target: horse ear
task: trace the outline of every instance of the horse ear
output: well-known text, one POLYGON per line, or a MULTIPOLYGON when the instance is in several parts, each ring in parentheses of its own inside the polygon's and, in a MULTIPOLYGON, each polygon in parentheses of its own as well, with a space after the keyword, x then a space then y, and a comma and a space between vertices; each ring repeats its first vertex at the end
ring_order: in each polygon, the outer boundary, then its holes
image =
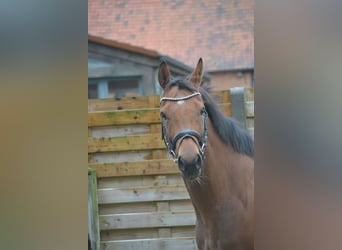
POLYGON ((194 87, 195 86, 197 89, 201 85, 203 74, 203 61, 201 57, 198 62, 196 67, 192 73, 190 77, 190 81, 194 87))
POLYGON ((165 89, 165 87, 170 80, 171 79, 171 75, 168 67, 165 61, 162 61, 159 67, 158 76, 158 80, 160 85, 163 90, 165 89))

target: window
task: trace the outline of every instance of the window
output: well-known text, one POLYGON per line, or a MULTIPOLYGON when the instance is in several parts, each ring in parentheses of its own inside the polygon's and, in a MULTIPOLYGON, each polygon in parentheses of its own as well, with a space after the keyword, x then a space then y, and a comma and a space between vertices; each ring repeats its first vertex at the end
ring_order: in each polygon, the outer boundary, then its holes
POLYGON ((88 84, 88 99, 94 99, 98 98, 98 88, 97 84, 88 84))
POLYGON ((88 99, 105 98, 119 98, 127 96, 136 96, 143 95, 143 90, 140 77, 134 77, 130 78, 95 78, 89 79, 88 86, 88 99))
POLYGON ((126 79, 122 80, 109 80, 108 83, 108 97, 116 97, 133 96, 137 96, 141 95, 140 92, 139 87, 139 83, 140 82, 135 79, 126 79))

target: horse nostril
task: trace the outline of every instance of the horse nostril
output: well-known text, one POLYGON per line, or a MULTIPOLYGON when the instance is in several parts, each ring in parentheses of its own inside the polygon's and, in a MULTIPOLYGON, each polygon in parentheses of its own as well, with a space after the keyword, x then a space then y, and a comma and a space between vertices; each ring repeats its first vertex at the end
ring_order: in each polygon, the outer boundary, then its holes
POLYGON ((184 171, 185 169, 185 164, 186 164, 181 156, 179 156, 178 159, 178 164, 181 170, 184 171))
POLYGON ((200 167, 201 163, 202 163, 202 159, 200 155, 197 154, 196 166, 199 167, 200 167))

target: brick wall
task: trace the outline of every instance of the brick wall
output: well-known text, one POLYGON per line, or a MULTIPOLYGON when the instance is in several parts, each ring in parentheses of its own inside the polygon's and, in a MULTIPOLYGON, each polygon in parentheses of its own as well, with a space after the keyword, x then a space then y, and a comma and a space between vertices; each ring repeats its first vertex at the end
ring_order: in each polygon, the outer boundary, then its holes
POLYGON ((249 87, 247 88, 253 87, 252 85, 253 73, 252 71, 232 71, 230 72, 222 72, 210 73, 211 77, 211 85, 213 88, 213 90, 226 90, 233 87, 249 87))

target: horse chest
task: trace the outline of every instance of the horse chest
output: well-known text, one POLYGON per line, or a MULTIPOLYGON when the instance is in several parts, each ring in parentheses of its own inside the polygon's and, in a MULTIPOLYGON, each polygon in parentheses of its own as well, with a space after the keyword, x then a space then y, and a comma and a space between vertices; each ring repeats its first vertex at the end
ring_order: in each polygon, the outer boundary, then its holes
POLYGON ((253 242, 252 240, 250 241, 248 235, 246 235, 243 228, 239 225, 242 221, 237 218, 240 217, 232 207, 228 206, 223 206, 217 205, 216 207, 212 206, 210 212, 209 210, 205 211, 200 208, 200 210, 196 209, 197 218, 196 233, 197 242, 199 250, 203 250, 207 249, 214 250, 214 249, 223 250, 254 249, 249 242, 253 242))
POLYGON ((197 241, 198 249, 201 250, 217 250, 238 249, 243 249, 235 246, 237 246, 237 244, 236 243, 224 229, 219 227, 210 227, 200 226, 198 225, 197 229, 197 241))

